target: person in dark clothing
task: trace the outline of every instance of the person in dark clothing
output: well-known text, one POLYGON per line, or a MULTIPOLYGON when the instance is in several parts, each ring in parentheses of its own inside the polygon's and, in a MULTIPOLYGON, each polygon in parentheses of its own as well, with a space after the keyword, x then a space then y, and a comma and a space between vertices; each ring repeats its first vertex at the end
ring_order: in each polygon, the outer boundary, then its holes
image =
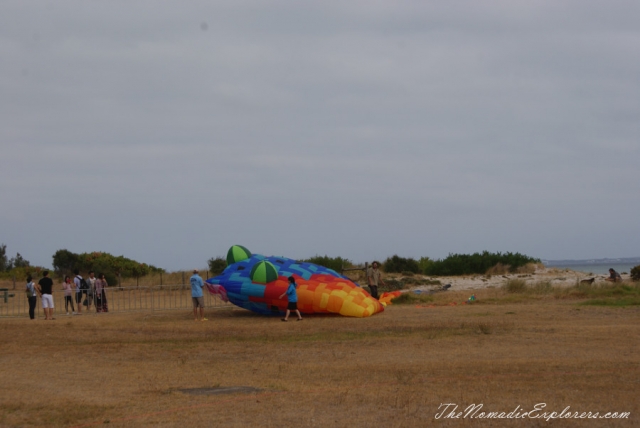
POLYGON ((45 317, 45 320, 56 320, 53 317, 54 303, 52 293, 53 285, 53 281, 48 277, 49 273, 48 271, 43 271, 43 278, 40 279, 38 283, 38 291, 40 295, 43 309, 45 317))
POLYGON ((29 308, 29 314, 31 320, 35 319, 35 309, 37 302, 37 290, 35 284, 31 275, 27 276, 26 292, 28 300, 29 308))
POLYGON ((367 271, 367 279, 369 288, 371 292, 371 296, 375 298, 375 299, 379 299, 378 292, 378 285, 386 285, 382 279, 381 271, 378 268, 378 262, 374 261, 367 271))
POLYGON ((617 272, 612 268, 609 269, 609 274, 610 274, 609 278, 606 278, 606 281, 615 282, 620 282, 623 280, 622 279, 619 273, 617 272))

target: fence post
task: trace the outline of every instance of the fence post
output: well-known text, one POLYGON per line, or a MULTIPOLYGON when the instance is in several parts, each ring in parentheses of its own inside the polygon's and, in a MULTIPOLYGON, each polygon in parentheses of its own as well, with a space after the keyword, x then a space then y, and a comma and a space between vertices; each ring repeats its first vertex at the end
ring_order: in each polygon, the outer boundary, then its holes
POLYGON ((160 285, 163 285, 163 279, 162 272, 160 272, 160 285))
POLYGON ((184 287, 185 283, 185 273, 186 272, 182 271, 182 284, 184 287))
POLYGON ((12 278, 13 282, 13 290, 17 289, 16 288, 16 278, 14 274, 12 278))

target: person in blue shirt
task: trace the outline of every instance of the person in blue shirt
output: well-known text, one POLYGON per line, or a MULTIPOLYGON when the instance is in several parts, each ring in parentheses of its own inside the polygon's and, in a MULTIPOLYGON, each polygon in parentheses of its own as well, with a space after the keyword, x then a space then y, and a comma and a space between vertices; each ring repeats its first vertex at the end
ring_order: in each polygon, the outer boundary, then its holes
POLYGON ((297 298, 295 278, 293 276, 289 276, 288 279, 289 283, 286 292, 282 294, 279 298, 282 299, 286 295, 288 299, 288 305, 285 316, 286 317, 281 320, 285 322, 287 321, 291 311, 295 311, 298 317, 297 322, 302 320, 301 314, 297 308, 297 298))
POLYGON ((193 307, 194 319, 196 321, 208 321, 208 319, 204 317, 204 299, 202 290, 204 283, 202 279, 199 275, 197 269, 193 269, 193 274, 190 278, 190 282, 191 286, 193 307), (200 309, 200 319, 198 319, 198 306, 200 309))

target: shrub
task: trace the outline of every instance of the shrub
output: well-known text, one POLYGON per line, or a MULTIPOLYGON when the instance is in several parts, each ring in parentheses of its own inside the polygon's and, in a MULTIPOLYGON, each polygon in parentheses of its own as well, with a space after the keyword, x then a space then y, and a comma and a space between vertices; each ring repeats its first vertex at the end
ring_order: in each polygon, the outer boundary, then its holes
POLYGON ((73 270, 77 269, 82 272, 86 272, 93 271, 97 274, 104 273, 109 285, 114 285, 118 283, 117 278, 138 278, 153 273, 161 273, 165 270, 145 263, 141 263, 123 256, 114 256, 108 253, 98 252, 76 254, 64 249, 60 249, 53 256, 53 265, 56 273, 60 276, 72 274, 73 270))
POLYGON ((403 280, 401 280, 390 278, 384 280, 385 285, 379 285, 378 288, 379 292, 390 291, 394 291, 403 289, 407 288, 407 283, 403 280))
POLYGON ((489 268, 485 273, 487 275, 503 275, 509 272, 511 267, 508 265, 503 265, 502 263, 498 263, 494 266, 489 268))
POLYGON ((518 279, 510 279, 505 283, 503 287, 506 292, 511 293, 522 293, 526 291, 526 283, 524 280, 518 279))
POLYGON ((222 273, 227 266, 227 262, 225 258, 221 257, 215 257, 217 258, 212 258, 208 260, 208 265, 211 275, 216 276, 222 273))
MULTIPOLYGON (((516 268, 515 271, 518 273, 529 274, 531 274, 535 273, 536 269, 540 265, 537 263, 528 263, 524 265, 516 268)), ((541 265, 542 268, 545 265, 541 265)))
POLYGON ((429 257, 421 257, 418 261, 419 270, 420 272, 424 273, 426 272, 428 268, 433 262, 429 257))
POLYGON ((27 275, 31 275, 35 280, 41 277, 41 272, 45 270, 51 270, 40 266, 30 266, 15 267, 8 271, 4 272, 0 272, 0 279, 10 280, 14 278, 18 281, 25 281, 27 276, 27 275))
POLYGON ((391 257, 386 259, 382 267, 385 272, 396 273, 401 273, 406 274, 405 272, 415 273, 419 273, 420 269, 419 265, 417 261, 411 258, 403 258, 395 255, 391 257))
POLYGON ((426 303, 430 303, 434 301, 434 299, 432 296, 424 294, 418 294, 411 292, 406 292, 395 298, 390 302, 393 304, 407 304, 426 303))
POLYGON ((540 260, 518 253, 492 253, 485 251, 481 253, 475 253, 471 255, 457 254, 451 254, 445 259, 435 261, 429 264, 424 273, 428 275, 436 275, 440 276, 455 275, 484 274, 491 268, 499 264, 509 267, 509 272, 515 272, 519 267, 527 265, 529 263, 540 263, 540 260))
MULTIPOLYGON (((112 287, 120 285, 118 279, 118 277, 112 272, 103 272, 105 276, 105 280, 107 281, 108 286, 112 287)), ((100 273, 96 274, 99 275, 99 274, 100 273)))
POLYGON ((330 257, 326 255, 322 256, 317 255, 302 261, 305 262, 316 264, 333 270, 339 273, 341 272, 343 268, 347 268, 352 266, 351 261, 345 258, 339 257, 330 257))
POLYGON ((631 279, 634 281, 640 281, 640 265, 633 267, 630 272, 631 279))
POLYGON ((533 294, 549 294, 553 292, 554 290, 552 285, 550 281, 539 281, 531 286, 529 289, 533 294))

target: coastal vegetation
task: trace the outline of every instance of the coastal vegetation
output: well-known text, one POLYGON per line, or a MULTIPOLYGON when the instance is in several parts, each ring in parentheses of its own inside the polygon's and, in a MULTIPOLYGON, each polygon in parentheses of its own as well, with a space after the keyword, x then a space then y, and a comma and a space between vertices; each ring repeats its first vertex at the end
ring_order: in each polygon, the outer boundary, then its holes
POLYGON ((75 268, 84 273, 93 271, 97 274, 104 273, 107 281, 110 285, 120 284, 121 278, 139 278, 151 274, 164 272, 164 269, 159 268, 127 258, 123 256, 114 256, 105 252, 94 252, 77 254, 65 249, 59 249, 53 256, 53 264, 54 270, 59 276, 72 274, 75 268))
POLYGON ((217 275, 221 274, 227 266, 227 262, 225 258, 219 257, 215 257, 217 258, 212 258, 208 260, 209 273, 214 276, 217 275))
POLYGON ((345 258, 337 256, 338 257, 331 257, 326 255, 322 256, 316 255, 302 261, 306 262, 316 264, 333 270, 339 273, 344 269, 352 267, 352 262, 345 258))
POLYGON ((572 299, 579 300, 581 305, 609 306, 636 306, 640 305, 640 284, 625 282, 613 284, 608 282, 601 282, 592 284, 576 282, 573 286, 566 287, 558 286, 554 286, 548 281, 541 281, 530 283, 526 283, 523 279, 515 278, 506 281, 502 288, 503 291, 509 294, 514 295, 518 294, 532 298, 536 296, 549 296, 555 299, 562 300, 572 299))
POLYGON ((382 264, 382 268, 385 272, 392 273, 401 273, 406 272, 413 273, 417 273, 421 272, 419 263, 415 259, 399 257, 398 255, 394 255, 386 259, 382 264))
POLYGON ((411 258, 405 258, 395 255, 386 259, 382 266, 384 271, 390 273, 404 273, 409 272, 435 276, 452 276, 478 274, 499 274, 510 273, 525 270, 527 265, 542 263, 540 259, 517 253, 507 253, 483 251, 482 253, 464 254, 450 254, 444 259, 433 260, 427 257, 422 257, 418 260, 411 258))
POLYGON ((499 264, 503 266, 510 272, 516 272, 518 268, 523 267, 531 263, 541 263, 541 260, 518 253, 503 253, 499 252, 495 253, 484 251, 482 253, 466 254, 450 254, 444 259, 434 261, 426 266, 424 273, 428 275, 446 276, 457 275, 483 274, 493 267, 499 264))

